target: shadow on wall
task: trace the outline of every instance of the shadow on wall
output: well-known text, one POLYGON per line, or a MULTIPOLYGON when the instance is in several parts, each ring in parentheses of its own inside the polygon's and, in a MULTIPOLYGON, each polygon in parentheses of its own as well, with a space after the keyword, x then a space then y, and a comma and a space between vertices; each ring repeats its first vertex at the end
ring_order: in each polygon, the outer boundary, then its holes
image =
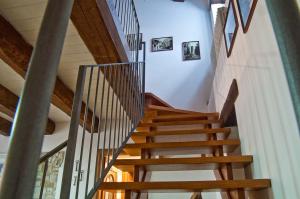
MULTIPOLYGON (((208 111, 207 102, 209 98, 211 92, 213 79, 213 75, 212 68, 208 68, 208 69, 209 70, 202 74, 199 74, 199 70, 196 69, 192 71, 190 71, 189 75, 186 75, 187 78, 175 89, 173 90, 177 92, 170 93, 172 94, 167 98, 171 99, 179 104, 184 100, 186 102, 183 104, 189 104, 192 110, 199 110, 203 112, 208 111), (190 90, 189 95, 182 96, 182 94, 184 95, 185 94, 185 90, 187 89, 186 85, 194 85, 193 88, 188 88, 189 89, 193 89, 195 90, 190 90), (207 99, 203 99, 203 95, 208 97, 207 99)), ((178 107, 176 108, 180 108, 182 107, 178 107)), ((183 107, 181 108, 185 108, 187 107, 183 107)))
POLYGON ((205 7, 209 8, 209 0, 185 0, 187 1, 194 5, 196 7, 201 8, 205 7))

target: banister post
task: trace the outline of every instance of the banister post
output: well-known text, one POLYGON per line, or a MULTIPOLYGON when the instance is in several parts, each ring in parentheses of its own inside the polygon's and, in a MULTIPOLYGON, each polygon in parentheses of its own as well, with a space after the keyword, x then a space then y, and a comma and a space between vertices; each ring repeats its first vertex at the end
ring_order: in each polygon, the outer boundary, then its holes
POLYGON ((56 80, 57 71, 69 20, 73 4, 73 0, 50 0, 47 5, 36 44, 32 55, 28 70, 24 87, 22 91, 12 129, 10 144, 0 191, 0 199, 32 199, 34 191, 36 177, 40 156, 49 110, 51 98, 56 80))
POLYGON ((70 195, 71 186, 72 180, 73 168, 75 156, 78 131, 79 126, 80 122, 81 107, 82 103, 82 99, 84 88, 85 79, 86 73, 86 69, 83 65, 79 69, 76 87, 76 90, 73 103, 72 110, 70 126, 66 154, 64 167, 63 174, 61 190, 60 197, 62 199, 68 199, 70 195))

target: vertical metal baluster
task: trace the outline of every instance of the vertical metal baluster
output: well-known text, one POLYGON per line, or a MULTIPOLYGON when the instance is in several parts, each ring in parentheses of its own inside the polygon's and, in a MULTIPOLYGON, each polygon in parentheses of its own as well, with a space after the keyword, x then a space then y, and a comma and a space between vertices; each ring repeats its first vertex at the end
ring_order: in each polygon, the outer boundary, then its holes
POLYGON ((135 93, 134 99, 135 97, 135 122, 134 127, 138 124, 139 120, 139 102, 138 87, 138 63, 136 63, 134 64, 135 72, 135 77, 134 81, 135 79, 134 85, 135 83, 135 91, 134 95, 135 93))
POLYGON ((142 77, 142 91, 143 99, 142 97, 143 101, 143 114, 144 116, 145 104, 145 80, 146 64, 146 44, 145 42, 141 42, 143 43, 143 63, 142 68, 143 72, 142 77))
POLYGON ((140 68, 140 64, 138 61, 137 66, 137 71, 138 69, 137 81, 138 87, 137 91, 138 103, 138 117, 140 121, 141 118, 141 111, 142 107, 141 96, 141 78, 140 80, 141 74, 140 68))
POLYGON ((117 10, 117 0, 114 0, 114 5, 116 12, 117 10))
POLYGON ((130 28, 130 4, 128 0, 126 0, 127 2, 127 10, 126 17, 127 21, 126 19, 127 23, 126 24, 126 28, 125 32, 127 36, 129 36, 130 39, 130 33, 131 35, 130 31, 129 26, 130 28))
POLYGON ((131 65, 129 73, 130 73, 130 115, 129 113, 130 117, 129 120, 130 124, 129 122, 129 127, 126 137, 128 136, 131 131, 133 124, 133 114, 134 110, 133 107, 134 109, 133 94, 133 77, 134 79, 133 74, 133 63, 129 64, 131 65))
POLYGON ((114 66, 111 66, 112 70, 111 72, 112 74, 112 79, 110 80, 111 84, 112 94, 111 109, 110 116, 109 138, 108 147, 107 160, 109 165, 110 160, 110 156, 111 140, 112 133, 113 121, 114 102, 114 95, 115 97, 114 93, 115 81, 114 82, 115 76, 115 70, 114 66))
POLYGON ((120 22, 121 20, 120 14, 121 6, 121 0, 118 0, 118 11, 117 11, 120 22))
POLYGON ((84 66, 80 66, 78 74, 76 86, 76 90, 72 107, 72 111, 70 125, 67 147, 63 172, 62 184, 61 189, 60 198, 69 198, 71 187, 72 180, 73 176, 73 167, 75 156, 77 139, 78 135, 78 131, 80 122, 80 118, 82 105, 82 100, 85 82, 86 74, 86 67, 84 66))
POLYGON ((130 30, 131 38, 130 42, 131 40, 130 44, 131 48, 130 47, 131 51, 131 59, 132 59, 131 61, 133 62, 135 60, 134 55, 135 54, 134 49, 134 25, 135 25, 134 23, 133 10, 131 6, 130 16, 131 22, 130 30))
MULTIPOLYGON (((96 85, 96 91, 94 101, 93 114, 92 118, 91 133, 90 145, 89 150, 88 163, 87 178, 86 182, 85 197, 87 196, 89 183, 89 175, 90 171, 91 157, 93 141, 94 133, 95 123, 96 111, 97 107, 98 93, 99 79, 100 75, 100 71, 98 70, 96 85)), ((100 125, 100 119, 98 122, 98 125, 100 125)))
POLYGON ((126 12, 125 9, 125 3, 127 3, 123 0, 122 2, 121 15, 121 23, 123 31, 124 32, 125 32, 125 28, 124 24, 126 12))
POLYGON ((125 115, 125 128, 123 138, 123 142, 126 138, 126 136, 129 124, 130 104, 130 90, 129 92, 130 88, 130 77, 129 79, 130 75, 129 72, 130 68, 130 64, 128 64, 127 63, 125 72, 126 74, 126 87, 127 85, 126 93, 126 98, 125 115))
POLYGON ((125 37, 126 35, 127 37, 127 32, 128 34, 127 29, 127 20, 128 6, 128 2, 127 4, 128 1, 127 0, 123 0, 124 2, 125 12, 124 17, 124 21, 122 25, 123 25, 124 29, 123 29, 125 37))
MULTIPOLYGON (((98 165, 99 161, 99 155, 98 152, 100 143, 101 131, 102 121, 101 121, 103 109, 105 88, 106 76, 106 67, 104 67, 103 70, 103 78, 101 96, 101 103, 99 115, 98 135, 97 146, 97 155, 95 169, 95 175, 94 184, 95 184, 98 177, 96 176, 97 172, 97 166, 100 166, 100 170, 99 170, 100 172, 102 168, 102 164, 98 165)), ((99 67, 98 70, 99 71, 101 72, 102 67, 99 67)), ((102 154, 102 151, 105 149, 103 148, 102 148, 100 153, 102 154)), ((100 161, 102 161, 102 157, 101 155, 101 159, 100 161)), ((100 173, 99 174, 100 176, 100 173)))
MULTIPOLYGON (((106 143, 107 126, 107 121, 109 105, 110 91, 110 87, 108 84, 108 91, 106 103, 106 107, 105 122, 104 133, 103 144, 103 148, 101 156, 101 169, 100 174, 101 172, 100 178, 104 178, 103 174, 104 176, 105 164, 105 154, 104 154, 106 143)), ((108 75, 109 78, 107 80, 109 83, 111 80, 111 72, 109 67, 107 67, 108 75)))
POLYGON ((122 143, 122 139, 121 135, 122 137, 121 131, 122 133, 121 126, 123 120, 120 118, 122 118, 121 113, 122 115, 123 98, 124 89, 123 86, 124 84, 122 80, 123 80, 123 65, 121 65, 120 68, 120 98, 119 103, 120 101, 119 116, 118 133, 118 139, 117 143, 118 149, 121 144, 120 143, 120 139, 122 143))
POLYGON ((126 105, 127 101, 126 103, 127 90, 126 75, 126 64, 124 64, 122 69, 123 73, 122 72, 123 78, 123 85, 125 85, 125 87, 123 89, 122 107, 122 117, 121 115, 122 121, 122 126, 121 124, 122 128, 121 139, 121 144, 122 144, 124 137, 124 133, 126 124, 125 120, 126 114, 126 105))
POLYGON ((119 103, 118 104, 120 97, 120 83, 121 83, 120 79, 120 75, 119 75, 121 71, 120 72, 120 67, 121 65, 116 67, 116 79, 117 83, 116 86, 117 84, 116 91, 116 101, 115 108, 116 106, 115 115, 115 119, 114 134, 114 138, 112 152, 113 157, 111 158, 114 158, 114 153, 116 146, 116 137, 118 136, 117 133, 117 122, 118 118, 117 116, 119 105, 118 107, 119 103))
POLYGON ((45 164, 44 167, 43 175, 42 178, 41 187, 39 199, 42 199, 43 197, 43 192, 46 179, 47 172, 48 168, 48 159, 47 159, 44 164, 45 164))
MULTIPOLYGON (((79 164, 78 175, 78 180, 79 178, 81 170, 83 154, 84 145, 86 130, 86 123, 87 117, 89 110, 89 105, 90 93, 92 80, 93 72, 93 68, 91 68, 90 72, 90 76, 88 88, 88 93, 86 105, 85 110, 84 120, 83 129, 83 133, 81 142, 80 157, 79 164)), ((78 199, 79 189, 79 184, 80 186, 79 179, 78 181, 77 179, 76 192, 75 198, 78 199)))
POLYGON ((133 103, 132 112, 132 125, 130 130, 132 129, 135 124, 136 120, 135 116, 136 112, 136 99, 135 94, 136 86, 135 81, 136 77, 135 70, 135 65, 136 67, 135 63, 132 63, 132 77, 133 75, 132 80, 132 105, 133 103))

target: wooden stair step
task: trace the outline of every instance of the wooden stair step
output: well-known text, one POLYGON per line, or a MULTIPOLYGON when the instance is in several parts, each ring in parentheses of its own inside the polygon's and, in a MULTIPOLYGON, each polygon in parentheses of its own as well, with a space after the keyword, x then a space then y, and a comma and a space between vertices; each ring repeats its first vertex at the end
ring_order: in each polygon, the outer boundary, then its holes
POLYGON ((142 127, 150 127, 167 126, 185 125, 208 124, 222 123, 222 120, 215 119, 213 120, 187 120, 181 121, 183 120, 178 121, 160 122, 142 123, 141 123, 137 126, 142 127))
POLYGON ((134 132, 133 136, 134 135, 139 136, 147 136, 151 137, 158 136, 179 135, 183 135, 200 134, 210 134, 223 133, 228 136, 231 131, 231 129, 229 128, 221 128, 205 129, 201 128, 197 129, 193 128, 195 129, 176 130, 155 131, 143 132, 134 132))
POLYGON ((208 192, 221 191, 242 189, 245 190, 258 190, 267 188, 271 187, 271 181, 268 179, 258 179, 256 180, 228 180, 224 181, 220 180, 216 181, 188 181, 174 182, 176 181, 168 182, 110 182, 102 183, 99 189, 113 192, 118 191, 123 191, 128 190, 142 192, 159 192, 163 193, 174 192, 208 192))
POLYGON ((156 153, 160 153, 167 150, 172 151, 174 155, 179 154, 187 154, 193 150, 197 150, 197 153, 206 154, 210 154, 211 151, 219 147, 222 147, 225 153, 229 153, 234 151, 238 146, 239 148, 240 143, 239 139, 230 139, 226 140, 218 140, 202 141, 180 142, 171 142, 149 143, 143 143, 131 144, 127 144, 124 149, 125 152, 130 155, 137 156, 141 155, 141 151, 142 149, 151 150, 151 152, 156 153))
POLYGON ((203 120, 208 118, 206 117, 210 117, 217 118, 215 117, 217 116, 206 113, 197 113, 192 114, 184 114, 178 115, 178 114, 160 115, 153 118, 153 122, 159 122, 170 121, 187 120, 192 120, 190 119, 197 120, 201 119, 203 120))
POLYGON ((160 112, 158 113, 171 114, 207 114, 205 115, 210 116, 219 117, 219 113, 205 113, 193 111, 191 111, 179 109, 167 107, 154 105, 149 105, 146 107, 146 111, 153 110, 160 112))
POLYGON ((253 162, 253 156, 220 156, 218 157, 204 157, 182 158, 170 158, 148 159, 120 159, 116 160, 114 166, 123 171, 127 171, 132 172, 135 166, 140 166, 148 171, 173 171, 196 170, 214 170, 219 168, 223 164, 231 163, 233 168, 243 168, 253 162))

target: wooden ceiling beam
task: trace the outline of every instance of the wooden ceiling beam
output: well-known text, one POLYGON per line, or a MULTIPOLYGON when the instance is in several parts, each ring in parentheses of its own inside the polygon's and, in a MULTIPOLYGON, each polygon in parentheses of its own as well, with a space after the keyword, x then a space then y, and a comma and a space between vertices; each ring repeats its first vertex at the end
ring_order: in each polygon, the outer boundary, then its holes
MULTIPOLYGON (((12 118, 14 117, 19 99, 19 97, 0 84, 0 111, 4 113, 12 118)), ((49 119, 48 120, 48 121, 46 129, 46 134, 53 134, 53 133, 55 130, 55 122, 49 119)))
POLYGON ((92 55, 97 64, 114 63, 125 61, 125 56, 120 55, 121 53, 117 50, 122 47, 122 43, 113 43, 118 41, 118 34, 116 34, 116 28, 115 30, 112 23, 109 27, 105 24, 105 20, 109 21, 112 18, 106 13, 109 13, 108 7, 104 7, 102 3, 101 12, 97 5, 97 0, 75 0, 71 16, 71 19, 79 34, 92 55))
POLYGON ((0 134, 5 136, 9 136, 10 134, 10 132, 12 124, 11 122, 1 117, 0 118, 0 134))
MULTIPOLYGON (((22 36, 5 18, 0 15, 0 58, 5 62, 16 72, 24 78, 25 77, 33 48, 30 44, 28 44, 22 36)), ((71 114, 74 94, 72 90, 70 89, 57 77, 55 86, 52 98, 52 104, 54 105, 70 116, 71 114)), ((92 111, 89 110, 86 122, 87 124, 87 130, 90 131, 92 123, 93 116, 92 111)), ((82 107, 80 118, 81 125, 84 121, 84 111, 85 103, 82 103, 82 107)), ((97 117, 96 120, 95 125, 99 124, 99 120, 97 117)))

